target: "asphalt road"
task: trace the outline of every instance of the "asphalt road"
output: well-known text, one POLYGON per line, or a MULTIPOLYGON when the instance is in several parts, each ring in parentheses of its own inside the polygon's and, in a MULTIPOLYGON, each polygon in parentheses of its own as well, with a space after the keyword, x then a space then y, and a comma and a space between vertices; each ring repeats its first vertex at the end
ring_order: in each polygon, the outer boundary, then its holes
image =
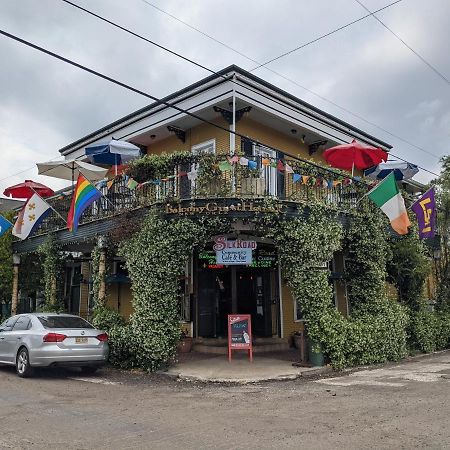
POLYGON ((32 379, 19 379, 11 368, 0 367, 0 449, 263 449, 267 448, 324 449, 406 449, 419 448, 450 449, 450 351, 397 365, 390 365, 339 376, 306 381, 302 380, 241 386, 210 385, 179 382, 163 377, 105 369, 96 376, 81 379, 77 371, 47 371, 32 379))

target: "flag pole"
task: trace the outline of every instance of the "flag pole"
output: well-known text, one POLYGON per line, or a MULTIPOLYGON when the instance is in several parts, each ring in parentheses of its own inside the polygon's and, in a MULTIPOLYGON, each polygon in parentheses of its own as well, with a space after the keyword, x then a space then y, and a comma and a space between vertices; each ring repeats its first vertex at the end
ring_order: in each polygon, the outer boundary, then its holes
POLYGON ((43 198, 31 187, 30 189, 42 200, 60 217, 63 221, 63 222, 67 224, 67 222, 55 208, 43 198))

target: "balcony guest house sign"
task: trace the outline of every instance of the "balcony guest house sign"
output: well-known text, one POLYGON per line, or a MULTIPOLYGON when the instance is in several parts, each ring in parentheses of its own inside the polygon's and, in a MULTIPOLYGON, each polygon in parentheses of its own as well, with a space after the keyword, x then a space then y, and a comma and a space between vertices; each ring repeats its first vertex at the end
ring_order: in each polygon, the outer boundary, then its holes
POLYGON ((216 252, 216 264, 227 265, 252 265, 252 251, 258 247, 256 241, 250 240, 243 240, 239 239, 233 240, 229 240, 224 236, 217 236, 214 240, 213 250, 216 252))

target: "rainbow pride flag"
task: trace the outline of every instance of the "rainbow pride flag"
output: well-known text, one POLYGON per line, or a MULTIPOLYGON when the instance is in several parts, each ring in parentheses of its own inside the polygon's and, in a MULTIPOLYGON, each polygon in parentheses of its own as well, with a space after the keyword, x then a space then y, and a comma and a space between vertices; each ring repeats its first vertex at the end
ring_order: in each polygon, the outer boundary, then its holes
POLYGON ((94 187, 81 173, 78 177, 76 186, 67 219, 67 225, 69 230, 73 232, 77 231, 79 220, 83 212, 96 200, 102 196, 101 192, 94 187))

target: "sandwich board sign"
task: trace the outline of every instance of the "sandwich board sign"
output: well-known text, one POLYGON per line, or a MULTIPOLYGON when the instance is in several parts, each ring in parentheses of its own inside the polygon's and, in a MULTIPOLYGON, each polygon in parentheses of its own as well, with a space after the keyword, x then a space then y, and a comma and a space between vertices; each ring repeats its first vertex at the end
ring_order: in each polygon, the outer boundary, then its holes
POLYGON ((231 363, 232 350, 244 350, 248 351, 249 359, 251 363, 253 358, 252 349, 252 340, 251 319, 251 315, 245 314, 232 314, 228 316, 228 358, 231 363))

